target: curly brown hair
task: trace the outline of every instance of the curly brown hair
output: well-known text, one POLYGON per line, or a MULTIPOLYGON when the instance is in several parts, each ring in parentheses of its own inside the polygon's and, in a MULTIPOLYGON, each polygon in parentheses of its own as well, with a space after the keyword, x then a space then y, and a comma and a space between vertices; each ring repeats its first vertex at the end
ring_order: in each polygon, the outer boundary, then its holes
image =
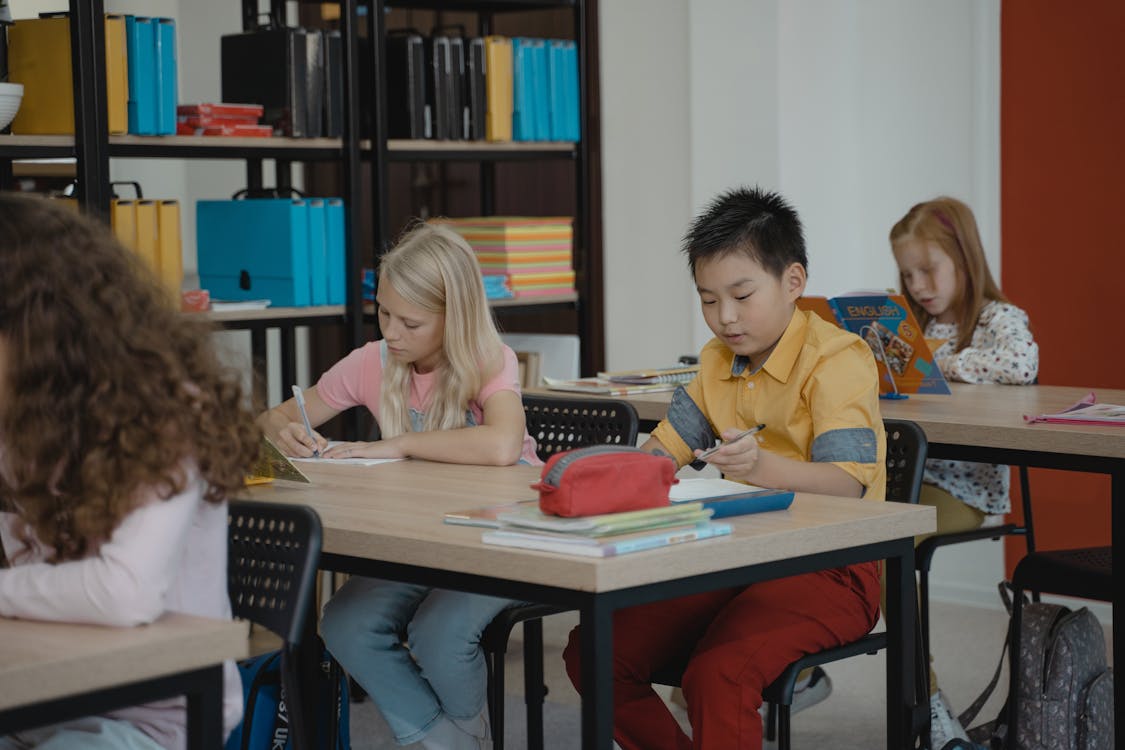
POLYGON ((0 499, 19 515, 27 532, 54 549, 54 561, 78 559, 93 553, 125 517, 154 490, 164 500, 183 491, 189 478, 185 470, 193 463, 207 484, 205 500, 218 503, 240 485, 257 454, 260 434, 236 374, 221 366, 210 344, 211 326, 182 315, 156 277, 103 226, 51 200, 0 193, 0 338, 6 346, 8 364, 0 379, 0 441, 4 466, 0 473, 0 499))

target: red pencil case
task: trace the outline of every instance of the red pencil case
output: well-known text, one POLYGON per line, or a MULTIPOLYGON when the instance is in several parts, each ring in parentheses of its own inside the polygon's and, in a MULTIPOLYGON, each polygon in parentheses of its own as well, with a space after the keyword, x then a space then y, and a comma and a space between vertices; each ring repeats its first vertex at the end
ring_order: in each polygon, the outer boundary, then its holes
POLYGON ((671 459, 631 447, 599 445, 564 452, 552 456, 543 468, 540 481, 530 486, 539 491, 539 508, 544 513, 569 517, 621 512, 669 505, 669 488, 679 481, 675 478, 676 466, 671 459))

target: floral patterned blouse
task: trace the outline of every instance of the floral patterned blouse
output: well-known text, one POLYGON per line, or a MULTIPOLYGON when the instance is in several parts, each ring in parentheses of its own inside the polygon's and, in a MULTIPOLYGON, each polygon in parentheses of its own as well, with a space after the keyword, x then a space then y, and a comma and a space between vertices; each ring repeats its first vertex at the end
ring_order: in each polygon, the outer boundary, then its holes
MULTIPOLYGON (((977 384, 1002 384, 1023 385, 1035 382, 1038 370, 1038 347, 1029 329, 1029 318, 1023 310, 1008 303, 993 301, 984 306, 969 346, 959 352, 954 352, 958 331, 958 325, 931 321, 925 329, 926 339, 946 339, 935 351, 935 360, 948 380, 977 384)), ((945 490, 955 497, 987 514, 1003 514, 1010 511, 1009 466, 933 459, 926 462, 924 481, 945 490)))

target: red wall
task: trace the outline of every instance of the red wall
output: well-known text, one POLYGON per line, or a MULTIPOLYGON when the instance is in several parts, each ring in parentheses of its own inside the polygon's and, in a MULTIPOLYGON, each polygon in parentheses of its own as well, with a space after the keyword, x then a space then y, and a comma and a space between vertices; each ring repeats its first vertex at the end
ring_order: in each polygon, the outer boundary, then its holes
MULTIPOLYGON (((1125 276, 1125 3, 1120 0, 1084 0, 1080 3, 1061 3, 1056 0, 1001 0, 1001 177, 1002 287, 1011 300, 1028 311, 1040 349, 1039 381, 1043 384, 1125 389, 1125 330, 1121 306, 1125 276)), ((1031 482, 1037 546, 1043 549, 1110 543, 1109 480, 1105 476, 1032 469, 1031 482)), ((1007 541, 1008 572, 1024 550, 1023 541, 1007 541)))

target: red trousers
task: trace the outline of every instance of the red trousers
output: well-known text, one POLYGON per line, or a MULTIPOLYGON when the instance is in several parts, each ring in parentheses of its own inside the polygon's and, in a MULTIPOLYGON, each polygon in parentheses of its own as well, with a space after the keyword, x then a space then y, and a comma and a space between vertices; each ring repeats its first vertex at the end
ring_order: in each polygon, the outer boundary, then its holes
MULTIPOLYGON (((875 562, 763 582, 744 588, 726 589, 616 611, 613 636, 613 686, 615 738, 623 750, 756 750, 762 747, 763 728, 759 712, 763 690, 793 661, 806 654, 858 639, 872 630, 879 617, 880 565, 875 562), (660 668, 681 660, 691 654, 681 683, 694 736, 689 740, 650 683, 651 675, 660 668)), ((580 628, 574 628, 563 655, 572 684, 581 692, 580 628)))

